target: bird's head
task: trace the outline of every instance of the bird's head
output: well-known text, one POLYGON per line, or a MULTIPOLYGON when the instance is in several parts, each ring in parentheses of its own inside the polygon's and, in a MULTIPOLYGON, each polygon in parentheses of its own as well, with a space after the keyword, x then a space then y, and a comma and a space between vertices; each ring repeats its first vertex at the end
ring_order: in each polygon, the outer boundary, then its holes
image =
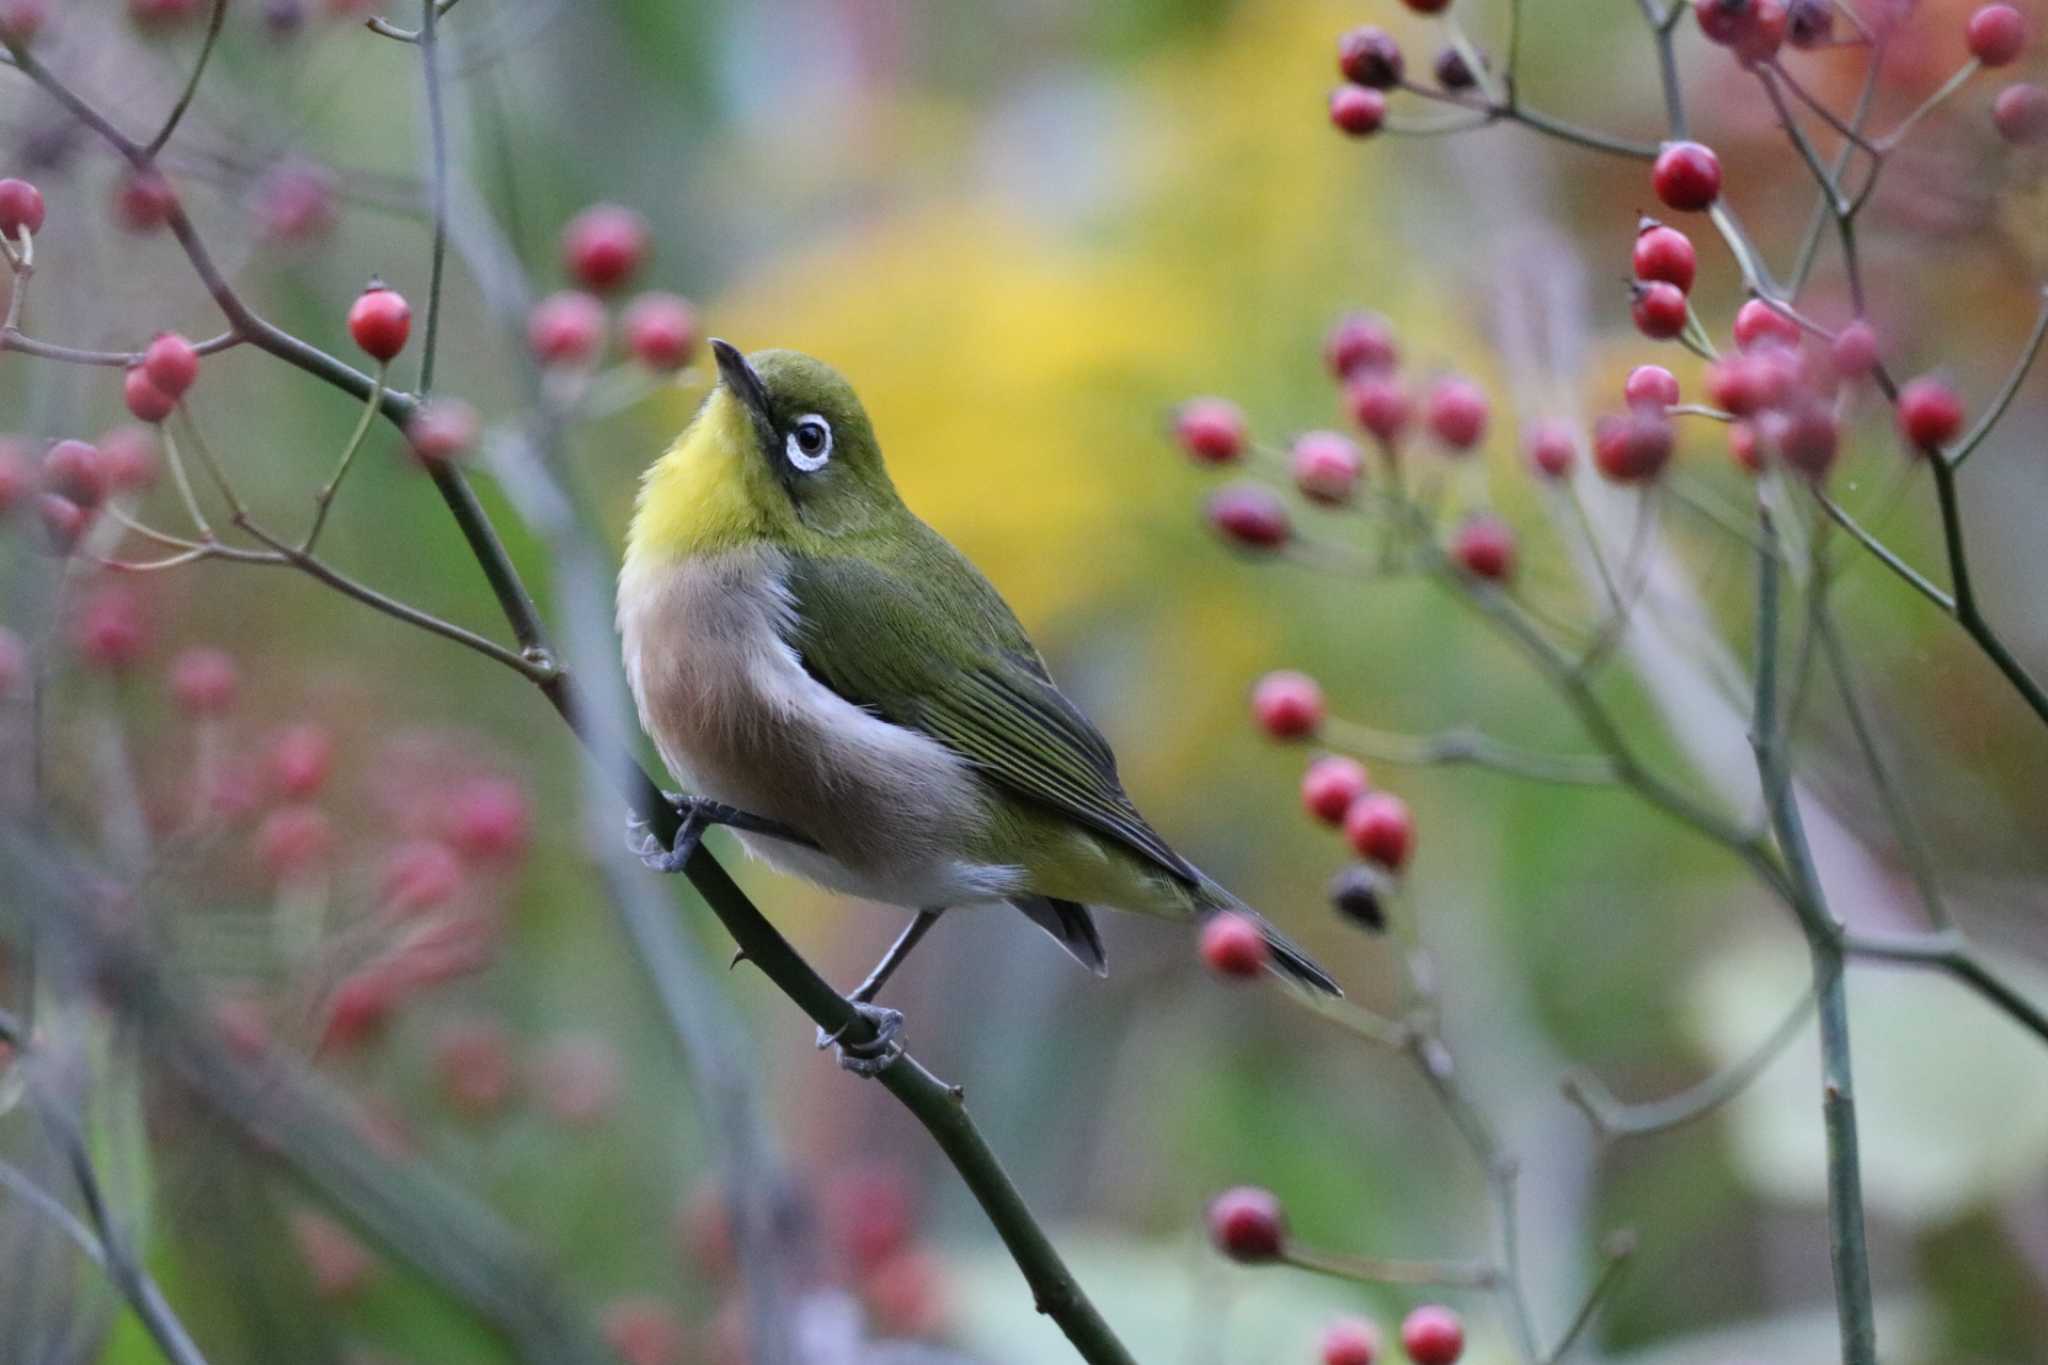
POLYGON ((649 471, 632 537, 632 549, 688 554, 759 542, 788 545, 811 539, 877 530, 905 512, 887 474, 870 422, 852 385, 829 365, 793 350, 773 349, 746 355, 726 341, 713 339, 719 382, 672 450, 649 471))

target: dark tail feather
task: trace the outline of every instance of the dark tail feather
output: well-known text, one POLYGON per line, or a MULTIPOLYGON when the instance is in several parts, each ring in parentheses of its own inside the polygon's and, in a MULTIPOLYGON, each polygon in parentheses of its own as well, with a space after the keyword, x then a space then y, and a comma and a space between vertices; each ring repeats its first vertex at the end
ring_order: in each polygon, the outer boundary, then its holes
POLYGON ((1258 925, 1270 952, 1274 972, 1300 985, 1340 999, 1343 993, 1332 977, 1299 947, 1267 920, 1218 883, 1204 877, 1198 888, 1199 900, 1197 914, 1203 916, 1225 910, 1245 915, 1258 925))
POLYGON ((1040 896, 1016 898, 1011 903, 1046 932, 1075 959, 1099 977, 1107 975, 1106 958, 1098 930, 1087 908, 1079 903, 1040 896))

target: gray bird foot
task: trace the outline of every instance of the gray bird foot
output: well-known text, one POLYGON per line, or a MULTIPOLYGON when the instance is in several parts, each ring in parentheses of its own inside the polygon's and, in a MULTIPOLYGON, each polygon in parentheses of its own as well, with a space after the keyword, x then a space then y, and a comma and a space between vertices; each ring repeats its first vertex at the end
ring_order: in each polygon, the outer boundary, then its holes
POLYGON ((821 1028, 817 1032, 817 1049, 836 1048, 841 1066, 849 1072, 868 1078, 877 1076, 905 1052, 898 1038, 905 1027, 902 1012, 855 1000, 852 1006, 858 1018, 866 1020, 874 1030, 876 1036, 870 1041, 859 1043, 844 1040, 843 1035, 853 1026, 853 1022, 830 1034, 821 1028))
POLYGON ((704 831, 712 825, 721 825, 778 838, 809 847, 817 847, 813 841, 795 829, 706 797, 666 792, 662 795, 673 805, 681 819, 674 837, 666 847, 643 818, 629 817, 627 828, 627 847, 650 869, 663 874, 681 873, 701 842, 704 831))

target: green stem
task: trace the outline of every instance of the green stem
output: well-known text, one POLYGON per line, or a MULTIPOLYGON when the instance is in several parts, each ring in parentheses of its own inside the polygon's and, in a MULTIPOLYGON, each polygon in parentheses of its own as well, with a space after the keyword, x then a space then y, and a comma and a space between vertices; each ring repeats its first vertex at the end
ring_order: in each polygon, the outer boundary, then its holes
POLYGON ((2048 290, 2044 290, 2031 332, 2006 380, 1983 415, 1949 453, 1950 463, 1958 468, 1983 443, 2009 408, 2028 375, 2048 336, 2048 290))
POLYGON ((1665 1132, 1697 1120, 1739 1095, 1790 1045, 1812 1012, 1816 1001, 1810 989, 1751 1052, 1733 1065, 1680 1092, 1659 1100, 1635 1103, 1623 1102, 1591 1072, 1581 1069, 1567 1075, 1561 1085, 1566 1098, 1581 1110, 1604 1139, 1616 1140, 1665 1132))
POLYGON ((366 437, 370 426, 377 414, 385 389, 386 367, 380 364, 372 391, 364 405, 358 421, 329 479, 315 494, 316 509, 313 521, 299 548, 301 554, 312 553, 321 534, 338 491, 366 437))

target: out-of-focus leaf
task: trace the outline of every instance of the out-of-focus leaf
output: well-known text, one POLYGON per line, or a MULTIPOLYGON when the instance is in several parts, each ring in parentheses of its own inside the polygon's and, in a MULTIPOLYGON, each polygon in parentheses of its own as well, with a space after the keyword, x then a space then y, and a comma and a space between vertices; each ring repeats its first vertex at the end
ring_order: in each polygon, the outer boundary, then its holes
MULTIPOLYGON (((1916 1223, 1947 1222, 1980 1203, 2037 1183, 2048 1170, 2048 1049, 1979 997, 1937 972, 1852 966, 1848 988, 1865 1201, 1874 1214, 1916 1223)), ((1751 1183, 1772 1198, 1818 1204, 1826 1198, 1825 1141, 1819 1118, 1821 1087, 1816 1034, 1810 1025, 1730 1108, 1730 1126, 1737 1164, 1751 1183)), ((1804 952, 1788 944, 1749 944, 1710 962, 1696 980, 1690 1003, 1692 1028, 1719 1065, 1731 1065, 1757 1044, 1804 988, 1808 972, 1804 952)), ((2048 999, 2048 978, 2023 964, 2000 964, 2026 993, 2048 999)))

